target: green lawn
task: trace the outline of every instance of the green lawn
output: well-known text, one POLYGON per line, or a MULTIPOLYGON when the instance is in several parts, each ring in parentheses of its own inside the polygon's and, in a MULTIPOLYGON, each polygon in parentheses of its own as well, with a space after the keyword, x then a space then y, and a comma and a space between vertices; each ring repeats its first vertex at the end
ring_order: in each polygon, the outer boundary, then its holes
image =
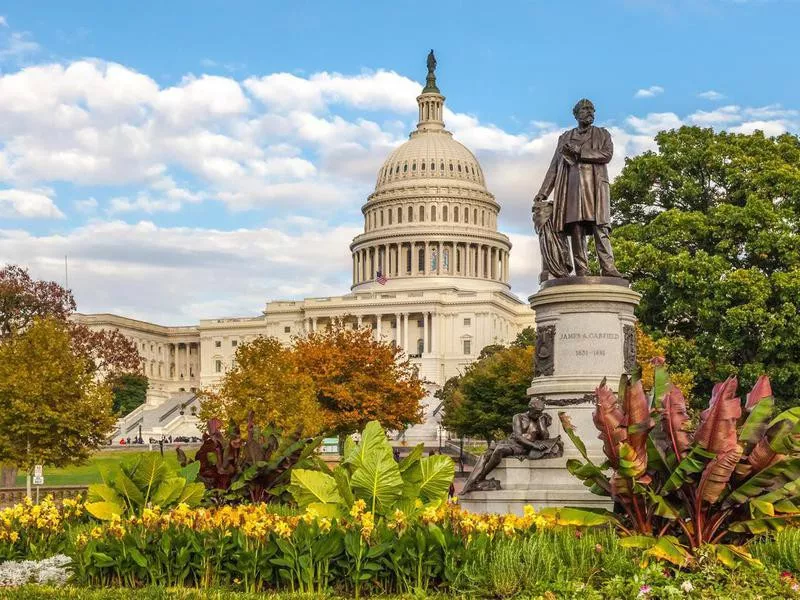
MULTIPOLYGON (((67 467, 58 469, 45 467, 44 472, 45 486, 66 485, 86 485, 101 482, 100 468, 112 468, 120 461, 128 457, 145 454, 147 451, 128 449, 116 449, 112 450, 102 450, 92 456, 86 464, 67 467)), ((164 455, 171 466, 178 468, 177 457, 174 448, 165 449, 164 455)), ((23 473, 17 477, 16 484, 21 487, 25 487, 26 479, 23 473)), ((189 452, 189 456, 193 456, 193 452, 189 452)), ((160 452, 156 448, 153 452, 160 452)))

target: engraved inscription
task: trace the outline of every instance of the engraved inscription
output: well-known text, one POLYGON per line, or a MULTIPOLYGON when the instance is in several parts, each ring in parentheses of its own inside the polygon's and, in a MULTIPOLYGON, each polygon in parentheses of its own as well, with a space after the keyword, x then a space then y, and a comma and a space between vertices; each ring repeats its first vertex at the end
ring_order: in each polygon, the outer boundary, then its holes
POLYGON ((624 340, 623 344, 624 368, 625 373, 630 374, 634 372, 636 368, 636 347, 635 326, 626 323, 623 328, 623 332, 624 340))

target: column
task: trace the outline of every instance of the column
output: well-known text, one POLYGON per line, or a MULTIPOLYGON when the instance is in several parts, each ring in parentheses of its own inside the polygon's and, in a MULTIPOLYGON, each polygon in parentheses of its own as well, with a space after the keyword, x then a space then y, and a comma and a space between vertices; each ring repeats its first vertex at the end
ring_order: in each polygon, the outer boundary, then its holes
POLYGON ((428 313, 424 311, 423 316, 423 355, 428 352, 428 313))
POLYGON ((382 314, 377 314, 376 317, 375 340, 380 341, 381 335, 381 328, 382 314))
POLYGON ((357 318, 357 325, 358 329, 361 329, 362 325, 362 315, 358 315, 357 318))
POLYGON ((431 353, 438 352, 437 327, 440 320, 436 318, 438 316, 434 311, 431 315, 431 353))
POLYGON ((367 267, 366 262, 366 258, 365 249, 360 250, 361 258, 361 282, 367 281, 366 271, 367 267))
POLYGON ((504 281, 507 282, 509 281, 510 261, 510 254, 507 250, 504 253, 505 258, 504 265, 504 281))
POLYGON ((312 320, 312 331, 316 332, 317 330, 317 317, 313 317, 312 320))
POLYGON ((497 249, 493 247, 489 248, 489 253, 491 266, 489 275, 491 279, 498 279, 498 269, 497 265, 498 259, 497 249))
POLYGON ((465 243, 464 262, 465 272, 464 270, 466 276, 469 277, 471 276, 471 262, 470 257, 471 243, 465 243))
POLYGON ((391 276, 390 263, 390 259, 389 252, 390 246, 388 243, 384 245, 384 258, 383 271, 384 275, 388 277, 391 276))
POLYGON ((400 313, 395 313, 395 337, 394 335, 395 346, 399 348, 401 347, 401 317, 400 313))
POLYGON ((410 353, 409 352, 408 345, 408 323, 409 313, 403 313, 403 337, 402 346, 406 354, 410 353))

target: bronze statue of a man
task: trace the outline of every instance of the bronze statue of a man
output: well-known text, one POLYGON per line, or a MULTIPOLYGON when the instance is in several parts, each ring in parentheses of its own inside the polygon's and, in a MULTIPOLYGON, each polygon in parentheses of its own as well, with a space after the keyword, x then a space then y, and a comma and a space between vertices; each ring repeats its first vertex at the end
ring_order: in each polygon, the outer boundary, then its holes
POLYGON ((613 156, 613 145, 611 137, 606 129, 593 126, 595 109, 590 99, 581 99, 573 109, 573 113, 578 123, 577 127, 561 135, 549 168, 534 202, 534 207, 539 203, 545 202, 552 191, 554 196, 553 203, 552 226, 556 234, 569 238, 576 276, 583 276, 589 273, 586 236, 594 235, 602 276, 622 277, 615 265, 610 240, 610 201, 609 180, 607 166, 613 156))
POLYGON ((537 459, 553 457, 560 457, 563 453, 563 443, 560 437, 550 438, 548 429, 552 422, 552 417, 544 412, 544 402, 541 398, 533 397, 529 403, 529 408, 527 412, 514 415, 512 419, 512 433, 510 437, 499 441, 493 448, 489 448, 480 458, 465 484, 462 493, 480 489, 492 488, 497 489, 497 484, 487 486, 486 476, 506 457, 513 456, 523 459, 537 459))

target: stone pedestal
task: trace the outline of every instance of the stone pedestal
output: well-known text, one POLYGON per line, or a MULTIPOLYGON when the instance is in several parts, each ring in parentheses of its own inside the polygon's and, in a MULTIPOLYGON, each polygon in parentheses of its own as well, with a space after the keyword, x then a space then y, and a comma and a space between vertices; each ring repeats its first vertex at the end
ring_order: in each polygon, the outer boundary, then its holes
POLYGON ((612 507, 610 499, 594 495, 566 470, 566 460, 581 457, 561 427, 558 411, 568 413, 592 460, 598 464, 604 461, 602 446, 592 420, 594 408, 594 391, 605 377, 609 386, 616 391, 620 376, 633 371, 636 365, 635 328, 634 310, 641 296, 630 289, 627 280, 607 277, 571 277, 544 282, 539 292, 528 298, 536 313, 537 339, 534 377, 527 392, 528 397, 541 397, 553 421, 549 433, 551 437, 561 435, 564 445, 564 456, 560 458, 526 461, 508 459, 488 476, 501 480, 500 491, 472 492, 462 498, 462 504, 473 510, 484 512, 507 510, 518 513, 526 503, 537 507, 558 506, 612 507))

